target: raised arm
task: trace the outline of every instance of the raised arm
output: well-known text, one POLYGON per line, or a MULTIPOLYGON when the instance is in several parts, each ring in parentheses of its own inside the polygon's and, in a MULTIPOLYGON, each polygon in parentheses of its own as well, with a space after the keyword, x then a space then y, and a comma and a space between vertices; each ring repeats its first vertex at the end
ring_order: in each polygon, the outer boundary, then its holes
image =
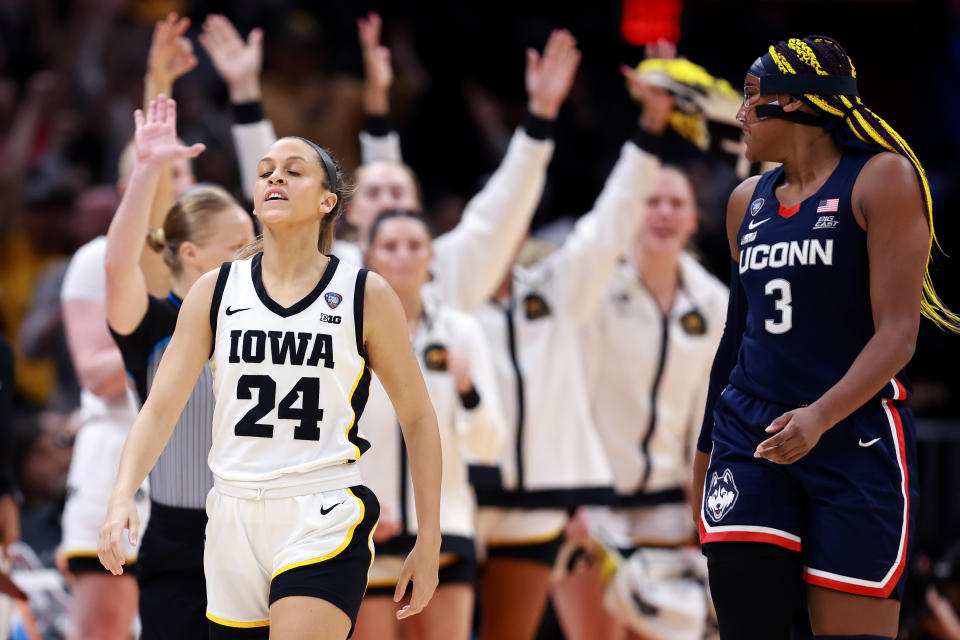
POLYGON ((389 94, 393 81, 390 50, 380 43, 382 20, 377 12, 371 12, 357 19, 358 32, 364 67, 364 84, 363 97, 365 116, 364 128, 359 134, 361 149, 361 160, 364 164, 376 161, 386 161, 401 162, 402 158, 399 136, 389 126, 389 94))
MULTIPOLYGON (((190 19, 171 12, 166 18, 157 22, 152 37, 147 64, 147 72, 145 77, 143 111, 148 111, 151 102, 161 95, 172 96, 175 81, 193 69, 197 63, 190 40, 184 36, 190 24, 190 19)), ((172 166, 160 172, 154 195, 149 206, 149 229, 159 229, 163 227, 166 216, 176 199, 173 187, 172 166)), ((161 250, 141 252, 140 267, 146 279, 148 292, 161 298, 169 291, 170 272, 163 259, 161 250)))
POLYGON ((444 300, 468 312, 476 310, 490 297, 509 267, 529 225, 542 194, 548 164, 553 151, 552 130, 561 106, 569 93, 581 56, 573 36, 567 30, 555 30, 551 34, 542 56, 532 49, 528 49, 525 80, 529 99, 526 125, 516 132, 499 167, 481 191, 467 204, 460 222, 454 230, 435 239, 434 282, 444 300))
POLYGON ((277 139, 272 123, 263 116, 261 103, 262 95, 260 78, 262 66, 263 31, 258 28, 251 30, 245 42, 232 24, 224 15, 213 14, 206 18, 199 41, 208 54, 215 69, 227 85, 234 118, 231 130, 236 150, 244 196, 252 201, 256 174, 256 167, 265 150, 277 139))
POLYGON ((134 546, 139 536, 140 523, 134 503, 134 495, 165 447, 210 353, 213 339, 210 323, 210 307, 218 273, 214 271, 203 275, 191 289, 182 305, 175 331, 162 359, 148 396, 126 439, 115 484, 108 506, 106 518, 99 537, 98 552, 102 565, 116 575, 123 574, 124 555, 120 540, 124 530, 129 528, 129 541, 134 546))
POLYGON ((161 174, 168 170, 170 161, 183 157, 196 157, 205 147, 200 143, 187 148, 176 139, 176 103, 162 95, 156 100, 151 102, 146 114, 140 110, 135 111, 135 142, 137 161, 117 212, 112 221, 108 232, 105 261, 106 275, 106 310, 109 326, 119 334, 129 334, 137 328, 146 313, 148 302, 147 280, 139 265, 149 225, 148 217, 161 174))
POLYGON ((387 283, 378 275, 372 272, 367 275, 364 298, 364 341, 370 364, 391 399, 402 430, 408 453, 413 484, 418 526, 417 542, 405 562, 395 592, 395 602, 401 599, 411 578, 414 584, 411 603, 397 613, 400 619, 420 612, 428 603, 437 585, 440 546, 439 511, 441 475, 441 451, 437 418, 427 391, 418 363, 410 345, 405 316, 399 299, 387 283))

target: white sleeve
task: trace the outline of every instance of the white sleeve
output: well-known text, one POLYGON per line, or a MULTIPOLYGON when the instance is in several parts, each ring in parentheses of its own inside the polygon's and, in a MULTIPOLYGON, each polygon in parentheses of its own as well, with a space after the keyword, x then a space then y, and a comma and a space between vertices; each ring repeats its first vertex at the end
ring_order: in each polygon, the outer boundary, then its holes
POLYGON ((105 262, 106 238, 101 236, 91 241, 79 248, 69 262, 62 284, 60 296, 62 302, 73 300, 84 300, 98 302, 105 302, 106 279, 105 262))
POLYGON ((594 311, 604 292, 619 258, 633 242, 642 217, 646 198, 658 173, 659 161, 657 157, 643 151, 632 142, 626 142, 619 158, 596 201, 592 210, 580 218, 560 249, 544 260, 544 267, 553 271, 561 302, 577 321, 582 322, 594 311))
MULTIPOLYGON (((715 354, 720 342, 725 324, 728 299, 728 289, 720 283, 711 283, 712 295, 708 304, 706 321, 708 329, 709 343, 703 347, 709 350, 711 355, 715 354)), ((707 359, 707 366, 698 377, 699 383, 690 412, 690 420, 687 447, 687 460, 692 463, 695 455, 709 388, 710 374, 713 358, 707 359)))
POLYGON ((359 133, 359 138, 361 150, 361 163, 366 164, 377 161, 381 161, 402 162, 402 158, 399 135, 394 131, 390 131, 386 136, 375 136, 366 131, 362 130, 359 133))
POLYGON ((519 244, 528 228, 544 187, 546 172, 554 147, 553 140, 537 140, 528 136, 521 127, 515 133, 500 165, 480 192, 475 195, 465 207, 462 218, 455 228, 434 241, 433 284, 442 300, 467 312, 474 312, 490 297, 509 268, 519 244))
POLYGON ((271 120, 265 119, 247 124, 231 124, 231 131, 236 151, 243 193, 246 198, 252 201, 257 174, 256 168, 266 149, 278 139, 271 120))
POLYGON ((458 399, 457 428, 460 444, 461 454, 468 464, 492 465, 498 461, 506 432, 506 423, 502 413, 490 350, 478 322, 474 319, 464 315, 462 324, 463 336, 461 347, 465 349, 470 365, 471 375, 475 389, 480 398, 479 404, 471 409, 465 409, 458 399))

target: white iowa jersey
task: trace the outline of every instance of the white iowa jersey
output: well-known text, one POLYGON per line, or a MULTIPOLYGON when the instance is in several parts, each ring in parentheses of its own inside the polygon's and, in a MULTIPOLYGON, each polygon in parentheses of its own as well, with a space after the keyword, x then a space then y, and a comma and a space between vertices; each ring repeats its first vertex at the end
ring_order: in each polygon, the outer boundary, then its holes
POLYGON ((216 400, 209 464, 214 476, 223 482, 272 486, 308 482, 348 482, 344 486, 360 483, 355 462, 370 444, 358 434, 357 423, 367 399, 370 380, 362 339, 363 299, 367 271, 338 261, 333 255, 319 283, 305 298, 287 308, 272 300, 263 285, 260 266, 261 253, 252 258, 225 264, 221 269, 210 309, 215 348, 210 361, 216 400))

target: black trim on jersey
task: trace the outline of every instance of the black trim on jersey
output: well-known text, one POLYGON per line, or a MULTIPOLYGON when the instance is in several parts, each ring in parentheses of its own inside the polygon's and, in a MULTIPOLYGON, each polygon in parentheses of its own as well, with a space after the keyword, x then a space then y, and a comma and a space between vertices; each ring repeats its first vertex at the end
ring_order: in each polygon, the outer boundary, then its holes
POLYGON ((523 432, 525 408, 524 403, 524 385, 517 354, 515 328, 512 314, 513 310, 512 300, 506 311, 509 355, 516 377, 517 399, 517 419, 516 454, 517 485, 519 491, 523 491, 524 481, 523 452, 523 432))
POLYGON ((371 445, 369 441, 359 435, 358 429, 358 425, 369 396, 369 388, 371 380, 371 372, 364 359, 363 370, 360 379, 355 390, 350 399, 351 406, 354 412, 355 417, 351 426, 347 433, 348 441, 357 447, 359 451, 357 458, 369 449, 371 445))
MULTIPOLYGON (((409 530, 408 513, 408 496, 407 477, 408 473, 407 448, 401 427, 398 422, 398 429, 401 429, 399 453, 400 458, 399 463, 399 489, 400 517, 402 528, 404 534, 409 530)), ((378 544, 378 550, 382 546, 378 544)))
MULTIPOLYGON (((473 538, 461 535, 441 533, 441 553, 451 553, 463 558, 471 558, 476 556, 476 546, 473 538)), ((376 552, 378 556, 384 555, 405 556, 412 550, 416 541, 416 536, 408 533, 402 533, 386 541, 376 543, 376 552)))
POLYGON ((366 361, 367 357, 365 349, 363 334, 364 305, 366 280, 369 269, 362 268, 358 272, 355 285, 354 300, 354 321, 356 332, 357 349, 360 356, 366 361))
POLYGON ((669 336, 669 314, 663 314, 661 321, 662 326, 660 352, 657 369, 650 392, 650 413, 647 431, 642 441, 641 448, 641 454, 645 461, 645 467, 642 479, 639 486, 641 490, 647 485, 652 469, 652 463, 649 451, 649 446, 656 427, 657 411, 657 395, 665 366, 669 336))
POLYGON ((289 307, 284 307, 270 298, 263 285, 261 268, 262 252, 254 256, 251 263, 251 272, 254 288, 260 300, 268 310, 283 318, 287 318, 305 310, 316 301, 329 284, 339 264, 339 259, 333 255, 328 256, 328 263, 319 281, 312 291, 299 301, 289 307))
POLYGON ((617 497, 612 487, 578 487, 538 490, 511 491, 495 488, 475 487, 478 505, 532 510, 546 508, 573 508, 583 505, 602 505, 607 506, 617 503, 617 497))
POLYGON ((232 266, 232 262, 226 262, 221 265, 211 302, 210 317, 210 321, 212 333, 212 341, 210 353, 212 359, 216 343, 216 333, 219 310, 225 288, 232 266))

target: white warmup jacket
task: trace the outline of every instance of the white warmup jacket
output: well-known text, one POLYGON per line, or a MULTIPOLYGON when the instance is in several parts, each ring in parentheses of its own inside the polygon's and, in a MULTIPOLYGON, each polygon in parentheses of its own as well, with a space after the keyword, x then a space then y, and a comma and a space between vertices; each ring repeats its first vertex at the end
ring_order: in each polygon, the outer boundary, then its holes
MULTIPOLYGON (((533 139, 520 126, 514 134, 502 161, 485 185, 468 203, 457 227, 433 240, 434 258, 431 270, 433 279, 428 285, 429 295, 470 313, 482 306, 499 284, 528 228, 543 191, 547 166, 552 156, 554 141, 533 139)), ((232 128, 246 196, 252 199, 257 165, 265 149, 277 139, 270 121, 264 120, 253 124, 236 125, 232 128)), ((399 137, 392 133, 381 138, 365 134, 361 136, 364 163, 379 160, 400 161, 399 137)), ((355 242, 336 241, 333 252, 345 262, 358 265, 363 264, 362 254, 355 242)))
MULTIPOLYGON (((432 402, 437 414, 442 448, 442 476, 440 514, 440 526, 443 537, 442 550, 462 556, 473 556, 476 506, 473 490, 468 481, 468 462, 491 464, 497 460, 506 429, 502 414, 489 348, 475 319, 446 305, 438 304, 425 297, 424 315, 412 342, 432 402), (469 360, 471 375, 479 402, 468 409, 458 393, 454 379, 445 369, 445 351, 461 353, 469 360)), ((404 534, 378 546, 378 554, 407 553, 417 532, 417 524, 412 480, 408 468, 407 453, 393 406, 378 378, 374 374, 367 404, 360 421, 360 430, 371 443, 371 449, 359 460, 364 482, 378 497, 382 506, 381 518, 397 519, 403 524, 404 534)))
POLYGON ((613 469, 616 489, 624 506, 648 506, 685 501, 681 487, 689 482, 692 460, 705 403, 710 369, 724 327, 728 289, 687 253, 680 254, 680 284, 672 307, 665 316, 650 293, 643 287, 632 260, 621 260, 603 295, 603 302, 585 325, 581 335, 588 374, 592 416, 613 469))
POLYGON ((508 428, 506 444, 500 461, 502 480, 500 487, 477 486, 480 505, 507 507, 564 507, 610 499, 613 475, 591 417, 579 337, 580 326, 595 310, 618 259, 632 239, 641 217, 645 199, 656 177, 659 165, 657 158, 628 141, 591 212, 582 217, 559 250, 528 268, 514 267, 511 299, 503 304, 489 302, 477 314, 493 351, 495 367, 508 428))

